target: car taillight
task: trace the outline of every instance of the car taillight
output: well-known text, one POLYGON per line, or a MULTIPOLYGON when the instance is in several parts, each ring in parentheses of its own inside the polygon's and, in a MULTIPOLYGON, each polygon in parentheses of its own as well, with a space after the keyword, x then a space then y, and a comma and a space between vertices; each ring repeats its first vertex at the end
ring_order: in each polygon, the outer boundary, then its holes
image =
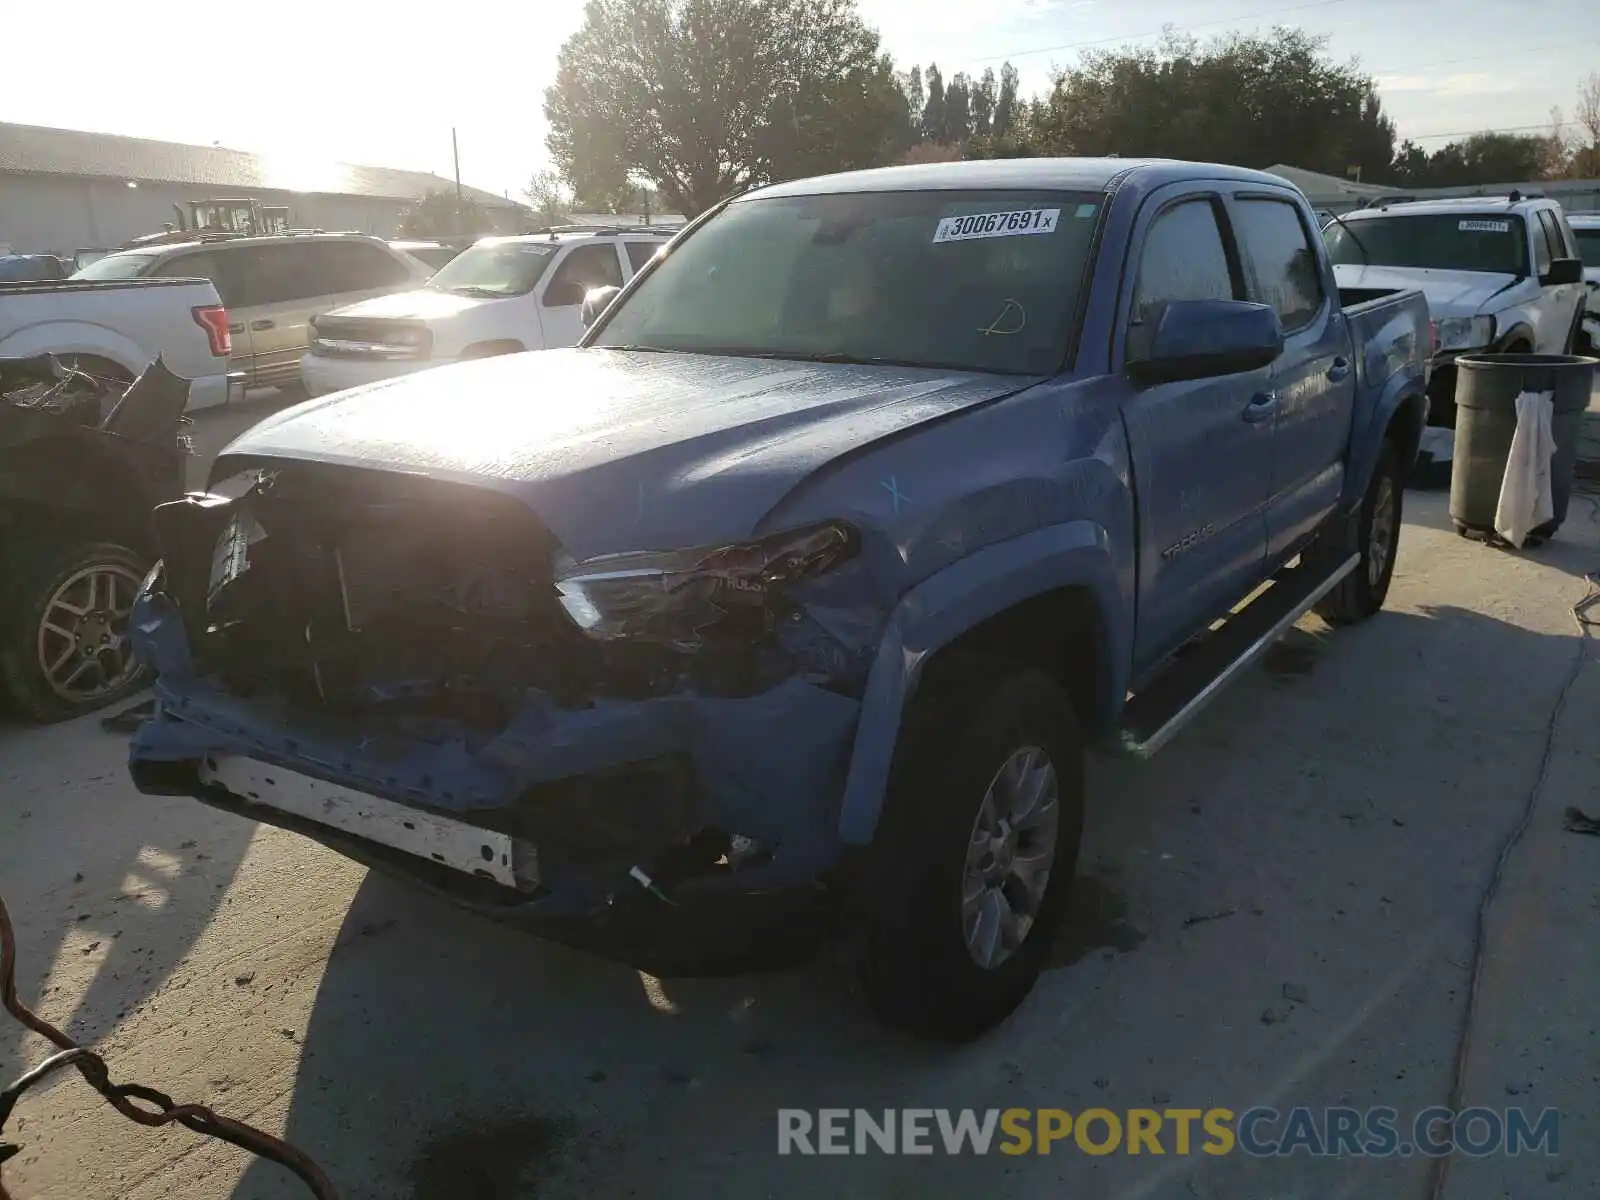
POLYGON ((211 354, 215 357, 225 358, 230 356, 232 351, 231 337, 225 307, 219 306, 198 306, 191 309, 193 318, 207 333, 211 354))

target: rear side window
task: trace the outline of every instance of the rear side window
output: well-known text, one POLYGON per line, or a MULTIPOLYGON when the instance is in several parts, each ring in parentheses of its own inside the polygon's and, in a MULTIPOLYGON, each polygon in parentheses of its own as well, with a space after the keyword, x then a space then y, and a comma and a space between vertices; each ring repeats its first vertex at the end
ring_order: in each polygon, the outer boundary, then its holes
POLYGON ((1574 230, 1579 255, 1588 268, 1600 267, 1600 228, 1582 228, 1574 230))
POLYGON ((1139 265, 1129 324, 1127 357, 1136 360, 1146 355, 1154 329, 1167 305, 1176 301, 1236 299, 1233 279, 1214 204, 1206 198, 1181 202, 1159 214, 1148 232, 1139 265))
POLYGON ((407 282, 412 276, 406 265, 378 246, 359 242, 328 242, 314 245, 319 254, 323 281, 327 286, 320 294, 331 294, 397 287, 407 282))
POLYGON ((1262 199, 1245 199, 1236 204, 1236 232, 1242 252, 1252 265, 1253 283, 1251 299, 1273 306, 1285 331, 1293 331, 1309 323, 1322 308, 1324 295, 1316 256, 1297 208, 1288 202, 1262 199))
POLYGON ((663 243, 627 242, 625 247, 632 271, 636 273, 644 268, 653 258, 663 243))
POLYGON ((623 281, 616 249, 610 242, 580 246, 572 250, 556 269, 547 286, 543 301, 543 306, 552 307, 581 304, 585 293, 591 289, 606 286, 621 286, 623 281))

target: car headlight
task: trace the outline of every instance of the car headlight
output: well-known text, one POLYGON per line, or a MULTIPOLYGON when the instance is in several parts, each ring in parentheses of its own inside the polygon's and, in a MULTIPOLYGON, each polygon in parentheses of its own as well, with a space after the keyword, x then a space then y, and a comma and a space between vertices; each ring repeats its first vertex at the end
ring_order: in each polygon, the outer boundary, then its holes
POLYGON ((588 636, 602 640, 639 638, 691 650, 700 644, 705 629, 743 614, 761 625, 774 613, 772 602, 786 585, 822 574, 855 554, 859 544, 854 530, 842 523, 830 522, 748 543, 675 552, 620 554, 558 567, 556 589, 567 616, 588 636))
POLYGON ((1478 349, 1490 345, 1494 338, 1494 319, 1491 315, 1465 318, 1446 318, 1437 320, 1437 331, 1441 350, 1450 351, 1478 349))

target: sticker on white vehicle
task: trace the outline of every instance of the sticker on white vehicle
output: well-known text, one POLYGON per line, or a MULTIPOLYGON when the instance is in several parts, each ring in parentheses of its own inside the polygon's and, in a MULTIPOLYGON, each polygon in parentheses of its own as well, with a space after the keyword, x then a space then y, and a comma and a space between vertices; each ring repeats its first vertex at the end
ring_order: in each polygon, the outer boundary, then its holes
POLYGON ((1511 229, 1510 220, 1472 219, 1463 219, 1458 222, 1458 231, 1469 232, 1509 233, 1511 229))
POLYGON ((1060 214, 1060 208, 1050 208, 974 214, 942 218, 937 226, 932 240, 934 244, 979 239, 1053 233, 1056 229, 1060 214))

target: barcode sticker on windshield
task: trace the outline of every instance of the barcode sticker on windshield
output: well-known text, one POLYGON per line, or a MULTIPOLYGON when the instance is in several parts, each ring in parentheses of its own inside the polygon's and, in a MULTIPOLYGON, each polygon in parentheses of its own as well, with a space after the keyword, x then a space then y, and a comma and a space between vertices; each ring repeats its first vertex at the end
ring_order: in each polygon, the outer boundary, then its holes
POLYGON ((1458 231, 1467 232, 1484 232, 1509 233, 1511 228, 1509 220, 1469 219, 1463 219, 1458 222, 1458 231))
POLYGON ((943 218, 939 221, 932 240, 934 244, 974 239, 1051 233, 1055 231, 1060 214, 1059 208, 976 214, 943 218))

